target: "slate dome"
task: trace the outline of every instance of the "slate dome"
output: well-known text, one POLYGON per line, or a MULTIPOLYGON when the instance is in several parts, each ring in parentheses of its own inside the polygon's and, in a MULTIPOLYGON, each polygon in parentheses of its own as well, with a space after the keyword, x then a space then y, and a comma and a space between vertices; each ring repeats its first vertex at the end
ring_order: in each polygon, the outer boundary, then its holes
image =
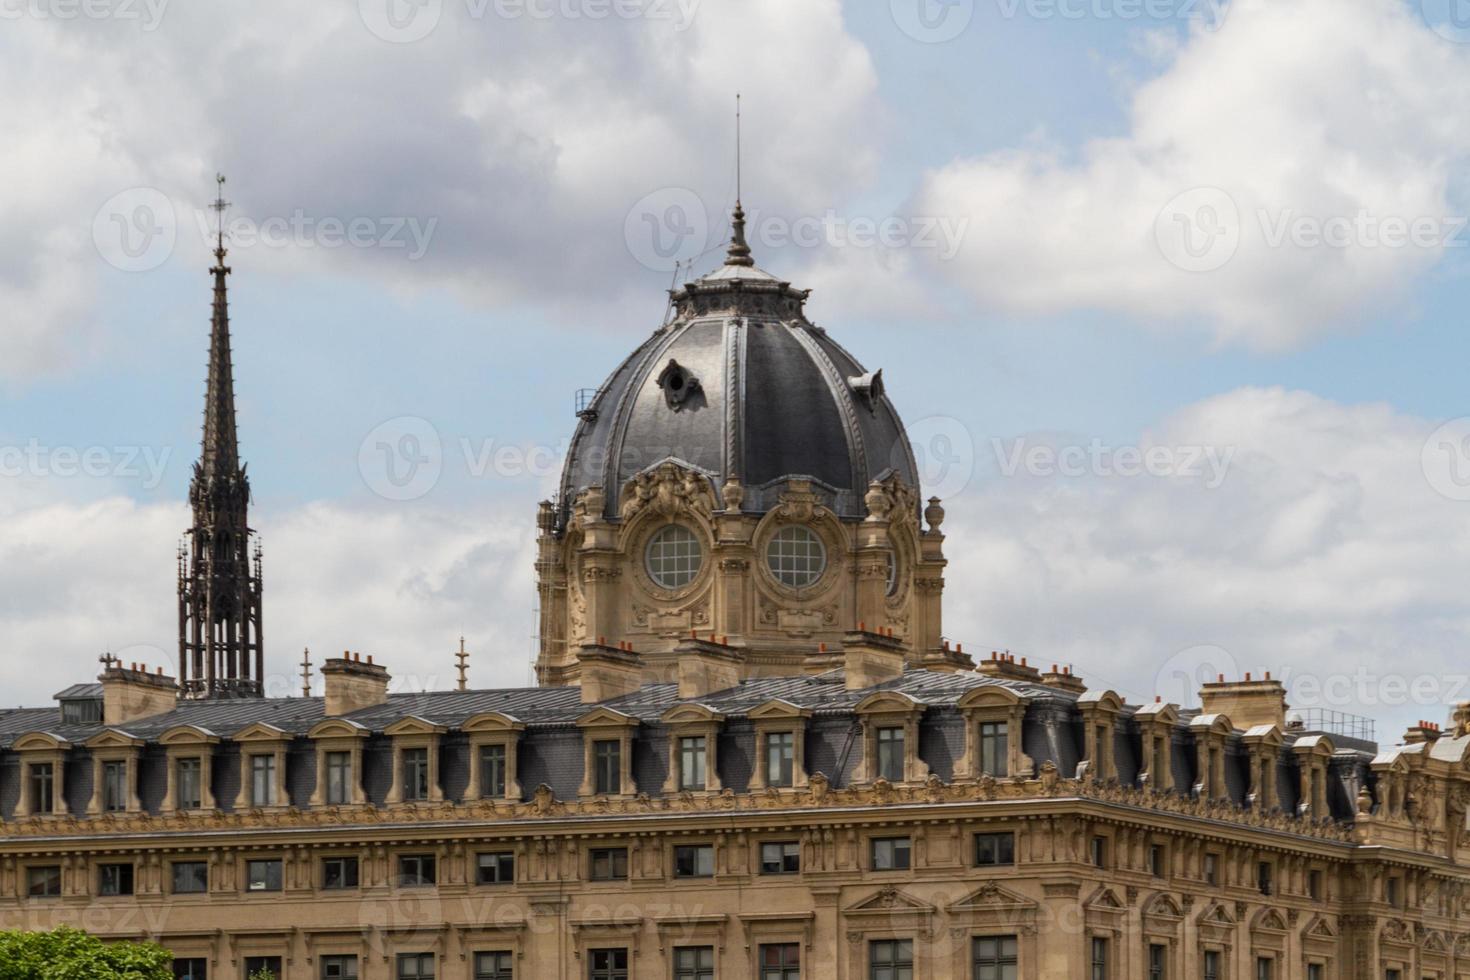
POLYGON ((736 204, 731 245, 723 267, 672 292, 673 316, 619 365, 582 412, 562 477, 557 524, 564 526, 572 503, 590 486, 603 488, 606 517, 618 515, 620 495, 630 478, 671 459, 707 475, 718 495, 729 480, 742 484, 744 512, 771 510, 789 478, 807 478, 839 517, 862 518, 868 483, 896 475, 917 492, 919 488, 914 457, 898 414, 884 392, 881 371, 871 373, 804 315, 807 293, 754 266, 744 239, 744 214, 736 204))

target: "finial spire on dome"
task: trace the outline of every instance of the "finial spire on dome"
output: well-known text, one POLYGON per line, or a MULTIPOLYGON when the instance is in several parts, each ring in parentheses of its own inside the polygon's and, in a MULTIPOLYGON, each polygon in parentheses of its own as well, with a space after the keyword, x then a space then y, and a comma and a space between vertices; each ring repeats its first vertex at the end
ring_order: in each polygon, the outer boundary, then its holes
POLYGON ((736 93, 736 163, 737 195, 734 209, 731 216, 732 224, 731 241, 724 264, 728 266, 753 267, 754 263, 751 254, 751 250, 745 238, 745 215, 741 202, 741 131, 740 94, 736 93))

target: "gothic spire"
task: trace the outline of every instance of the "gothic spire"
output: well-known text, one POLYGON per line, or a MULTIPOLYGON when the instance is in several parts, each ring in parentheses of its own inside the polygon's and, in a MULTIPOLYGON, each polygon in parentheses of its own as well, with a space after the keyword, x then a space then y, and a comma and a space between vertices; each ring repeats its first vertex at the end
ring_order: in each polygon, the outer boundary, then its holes
POLYGON ((205 481, 233 476, 239 469, 226 279, 232 270, 225 264, 226 252, 223 235, 224 213, 229 204, 223 198, 224 176, 217 175, 218 196, 211 208, 217 212, 217 246, 214 252, 216 261, 211 270, 214 279, 212 320, 200 466, 205 481))
POLYGON ((214 291, 201 453, 188 491, 194 519, 180 566, 179 609, 180 682, 188 698, 263 697, 262 581, 259 542, 252 553, 248 511, 250 492, 248 476, 239 459, 229 331, 223 217, 228 204, 223 199, 224 176, 218 176, 219 194, 212 206, 219 216, 213 273, 214 291))

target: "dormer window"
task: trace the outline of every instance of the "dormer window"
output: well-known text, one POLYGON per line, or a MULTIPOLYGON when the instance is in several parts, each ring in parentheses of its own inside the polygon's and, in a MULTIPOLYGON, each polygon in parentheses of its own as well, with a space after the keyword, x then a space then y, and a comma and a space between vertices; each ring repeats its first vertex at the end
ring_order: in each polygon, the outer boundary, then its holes
POLYGON ((794 777, 795 737, 794 732, 771 732, 766 735, 766 782, 767 786, 783 788, 792 786, 794 777))
POLYGON ((891 782, 900 782, 904 779, 905 745, 904 729, 900 727, 885 727, 877 730, 878 770, 876 775, 891 782))
POLYGON ((251 804, 257 807, 276 806, 276 759, 274 755, 250 755, 249 760, 251 795, 251 804))
POLYGON ((702 736, 680 738, 680 790, 705 790, 707 781, 706 770, 706 738, 702 736))
POLYGON ((403 778, 403 799, 409 801, 423 801, 429 798, 430 779, 428 750, 424 748, 405 749, 402 754, 403 778))
POLYGON ((481 783, 480 787, 482 796, 497 798, 505 796, 506 787, 506 746, 502 744, 483 746, 480 755, 481 783))
POLYGON ((352 786, 353 776, 352 753, 343 751, 326 752, 325 759, 327 781, 326 786, 326 801, 328 805, 347 805, 353 802, 352 786))
POLYGON ((182 810, 196 810, 202 807, 202 767, 200 758, 181 758, 176 761, 175 780, 176 808, 182 810))
POLYGON ((1008 725, 1004 722, 986 722, 979 725, 980 767, 983 774, 1002 779, 1008 775, 1008 758, 1009 748, 1008 725))
POLYGON ((38 814, 49 814, 54 812, 55 782, 55 766, 51 763, 39 763, 30 765, 30 812, 38 814))
POLYGON ((725 717, 698 703, 681 703, 663 713, 660 720, 667 726, 668 736, 667 774, 663 787, 664 792, 670 794, 681 792, 718 793, 722 788, 719 774, 718 736, 725 717))
POLYGON ((110 761, 103 764, 102 770, 103 782, 102 811, 111 813, 123 812, 127 809, 128 799, 127 763, 120 761, 110 761))
POLYGON ((595 771, 595 793, 602 795, 616 795, 622 793, 621 741, 613 739, 601 739, 594 742, 593 748, 595 771))
POLYGON ((854 709, 862 728, 862 749, 861 762, 853 776, 854 784, 870 784, 880 779, 896 785, 915 785, 923 782, 929 774, 928 766, 917 755, 919 724, 925 706, 906 694, 894 691, 878 691, 864 698, 854 709))

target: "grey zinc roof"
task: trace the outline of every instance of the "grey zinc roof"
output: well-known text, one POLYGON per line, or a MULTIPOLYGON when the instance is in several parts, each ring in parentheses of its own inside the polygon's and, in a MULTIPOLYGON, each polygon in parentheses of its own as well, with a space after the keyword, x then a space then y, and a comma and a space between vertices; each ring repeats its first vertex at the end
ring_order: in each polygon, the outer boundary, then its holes
MULTIPOLYGON (((777 697, 818 713, 849 711, 868 694, 884 690, 900 691, 927 705, 951 705, 968 691, 979 686, 1004 686, 1029 699, 1039 697, 1070 699, 1072 695, 1040 685, 970 673, 950 673, 911 668, 900 678, 860 691, 846 691, 837 672, 824 675, 755 678, 695 700, 729 716, 739 716, 777 697)), ((388 702, 345 716, 372 731, 379 731, 410 715, 452 729, 476 715, 496 710, 529 725, 572 724, 591 708, 581 702, 579 687, 550 687, 390 694, 388 702)), ((182 701, 175 710, 130 722, 126 730, 135 736, 152 741, 173 727, 190 725, 226 738, 258 721, 293 735, 304 735, 326 716, 323 698, 283 698, 182 701)), ((103 725, 63 726, 57 708, 0 709, 0 747, 8 747, 16 737, 32 731, 47 731, 74 742, 83 741, 102 730, 103 725)), ((667 709, 681 702, 676 683, 646 685, 637 692, 602 703, 646 722, 656 721, 667 709)))
POLYGON ((84 683, 73 685, 54 695, 55 700, 99 699, 103 697, 103 688, 101 683, 84 683))
MULTIPOLYGON (((561 483, 562 520, 579 494, 595 485, 603 488, 607 516, 619 514, 620 496, 630 479, 668 459, 676 459, 709 476, 715 489, 736 478, 745 486, 744 509, 758 513, 776 504, 778 490, 791 476, 814 479, 826 505, 847 518, 865 514, 863 498, 870 482, 896 472, 909 487, 918 487, 917 467, 901 421, 886 395, 869 404, 848 380, 870 373, 845 349, 804 319, 786 320, 772 314, 753 313, 749 316, 700 316, 679 319, 651 336, 605 379, 573 437, 561 483), (684 401, 670 405, 657 380, 674 360, 698 381, 698 389, 684 401)), ((751 270, 741 270, 739 279, 752 279, 751 270)))

